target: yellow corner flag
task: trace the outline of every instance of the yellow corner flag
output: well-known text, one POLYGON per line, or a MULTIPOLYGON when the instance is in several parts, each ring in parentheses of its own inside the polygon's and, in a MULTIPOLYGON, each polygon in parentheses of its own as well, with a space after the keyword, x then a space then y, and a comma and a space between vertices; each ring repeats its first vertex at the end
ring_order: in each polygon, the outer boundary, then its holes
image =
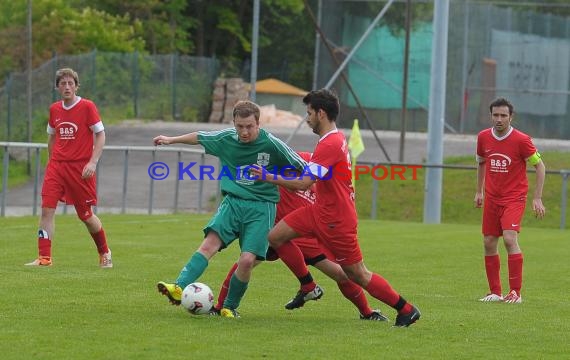
POLYGON ((358 119, 355 119, 352 130, 349 140, 348 145, 350 152, 351 156, 352 168, 352 181, 354 187, 355 185, 355 169, 357 157, 365 150, 364 144, 361 136, 359 127, 358 123, 358 119))

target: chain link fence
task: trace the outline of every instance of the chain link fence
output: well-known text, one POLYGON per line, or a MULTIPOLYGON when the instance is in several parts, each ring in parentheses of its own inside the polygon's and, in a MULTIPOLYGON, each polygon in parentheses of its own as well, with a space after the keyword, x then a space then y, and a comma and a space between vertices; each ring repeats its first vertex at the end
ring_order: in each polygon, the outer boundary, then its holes
MULTIPOLYGON (((498 6, 477 1, 459 0, 450 2, 449 17, 446 101, 445 123, 447 132, 473 134, 489 126, 488 105, 493 98, 500 96, 508 97, 515 105, 515 126, 537 138, 570 139, 570 85, 570 18, 498 6)), ((381 20, 354 54, 346 69, 347 77, 376 128, 383 130, 400 130, 405 36, 403 31, 395 36, 381 20)), ((411 33, 407 109, 407 131, 427 131, 431 59, 431 49, 433 31, 431 22, 420 22, 416 20, 411 33)), ((339 62, 344 60, 378 14, 364 11, 375 1, 323 0, 320 9, 321 27, 339 62)), ((324 45, 317 50, 316 87, 325 86, 336 70, 336 65, 324 45)), ((340 77, 332 86, 341 95, 343 120, 351 121, 360 116, 353 97, 340 77)), ((386 13, 396 11, 393 4, 386 13)), ((340 124, 346 128, 351 124, 340 124)))
POLYGON ((5 84, 0 90, 0 139, 8 141, 26 141, 37 136, 45 136, 49 105, 59 98, 54 82, 55 72, 61 67, 70 67, 78 72, 80 81, 79 95, 92 100, 97 104, 104 122, 106 118, 123 119, 155 119, 185 121, 203 121, 208 117, 210 110, 212 85, 219 71, 219 65, 217 59, 185 56, 175 54, 165 55, 145 55, 138 53, 114 53, 94 51, 87 54, 62 56, 56 56, 32 72, 32 81, 31 134, 28 134, 27 73, 13 73, 6 79, 5 84))

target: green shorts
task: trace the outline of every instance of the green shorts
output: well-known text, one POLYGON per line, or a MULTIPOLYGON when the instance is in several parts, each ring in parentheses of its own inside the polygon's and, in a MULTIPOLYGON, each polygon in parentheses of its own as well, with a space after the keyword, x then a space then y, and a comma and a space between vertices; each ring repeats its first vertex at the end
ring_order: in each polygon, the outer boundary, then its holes
POLYGON ((276 204, 271 202, 246 200, 229 195, 227 195, 220 204, 215 215, 210 220, 203 230, 206 236, 210 231, 215 231, 223 242, 223 247, 227 247, 238 237, 241 252, 249 252, 255 254, 259 260, 265 259, 268 246, 268 241, 267 236, 274 223, 276 212, 276 204))

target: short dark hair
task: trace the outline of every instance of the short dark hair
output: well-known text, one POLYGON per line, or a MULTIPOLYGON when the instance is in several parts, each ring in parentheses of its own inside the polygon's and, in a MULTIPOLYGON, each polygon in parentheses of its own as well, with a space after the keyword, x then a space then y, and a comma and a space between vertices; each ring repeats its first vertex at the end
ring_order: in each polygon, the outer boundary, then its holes
POLYGON ((509 115, 512 115, 514 111, 514 107, 511 102, 506 99, 501 97, 496 99, 490 104, 489 109, 490 113, 492 113, 493 106, 494 107, 498 107, 507 106, 509 110, 509 115))
POLYGON ((327 115, 330 120, 335 121, 339 113, 339 100, 337 95, 333 91, 326 89, 322 89, 318 90, 314 90, 305 95, 303 99, 303 103, 309 106, 316 111, 323 110, 327 115))
POLYGON ((233 112, 233 118, 235 119, 237 115, 241 118, 246 118, 252 115, 254 115, 256 122, 259 122, 260 116, 260 109, 258 105, 251 101, 243 100, 244 101, 239 101, 234 105, 233 112))

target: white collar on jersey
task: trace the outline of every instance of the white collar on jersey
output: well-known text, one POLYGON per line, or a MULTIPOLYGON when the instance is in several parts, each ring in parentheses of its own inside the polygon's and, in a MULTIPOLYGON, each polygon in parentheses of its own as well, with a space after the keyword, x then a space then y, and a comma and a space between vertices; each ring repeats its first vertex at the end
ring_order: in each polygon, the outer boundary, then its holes
POLYGON ((510 128, 508 132, 504 135, 500 137, 495 134, 494 129, 495 128, 491 128, 491 132, 493 136, 495 139, 500 141, 505 139, 506 138, 513 132, 514 129, 511 125, 510 128))
POLYGON ((332 130, 322 136, 319 140, 319 142, 321 141, 331 134, 338 133, 338 129, 336 128, 332 130))
POLYGON ((63 100, 62 101, 62 106, 64 110, 68 110, 72 108, 78 103, 79 103, 82 98, 80 96, 76 96, 76 101, 72 104, 70 106, 66 106, 63 100))

